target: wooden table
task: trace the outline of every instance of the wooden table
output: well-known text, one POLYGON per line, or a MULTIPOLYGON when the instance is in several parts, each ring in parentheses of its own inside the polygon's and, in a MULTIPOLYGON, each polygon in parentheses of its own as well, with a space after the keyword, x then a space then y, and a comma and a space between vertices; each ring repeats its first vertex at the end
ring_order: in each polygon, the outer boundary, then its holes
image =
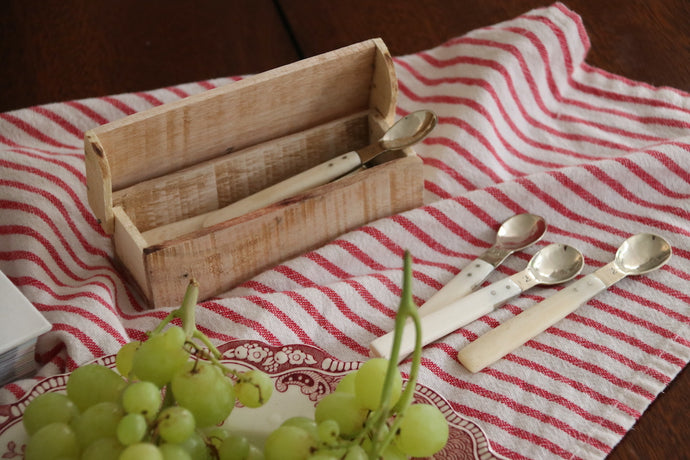
MULTIPOLYGON (((162 0, 102 2, 67 0, 5 0, 0 3, 0 112, 44 103, 158 88, 197 80, 259 72, 372 37, 382 37, 394 56, 426 50, 475 28, 513 18, 533 8, 554 3, 540 0, 405 0, 384 2, 369 0, 162 0)), ((628 78, 690 91, 690 3, 686 0, 568 0, 567 6, 581 15, 593 46, 586 60, 593 65, 628 78)), ((689 449, 690 418, 685 409, 690 406, 690 373, 686 368, 652 405, 612 453, 610 459, 681 458, 689 449)))

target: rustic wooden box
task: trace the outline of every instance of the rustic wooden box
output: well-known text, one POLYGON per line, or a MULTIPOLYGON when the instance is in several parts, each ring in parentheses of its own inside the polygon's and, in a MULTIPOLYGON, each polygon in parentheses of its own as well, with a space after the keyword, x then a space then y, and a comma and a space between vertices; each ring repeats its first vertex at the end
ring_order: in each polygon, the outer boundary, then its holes
POLYGON ((200 299, 217 295, 286 259, 301 254, 367 222, 421 205, 423 184, 421 161, 411 149, 386 153, 373 165, 300 195, 207 228, 181 229, 171 236, 155 237, 162 226, 177 228, 179 221, 219 208, 347 151, 359 148, 378 138, 394 122, 397 86, 392 60, 382 40, 373 39, 281 67, 172 103, 147 110, 90 130, 85 135, 85 156, 89 204, 106 232, 112 235, 117 261, 152 307, 178 306, 191 276, 200 282, 200 299))

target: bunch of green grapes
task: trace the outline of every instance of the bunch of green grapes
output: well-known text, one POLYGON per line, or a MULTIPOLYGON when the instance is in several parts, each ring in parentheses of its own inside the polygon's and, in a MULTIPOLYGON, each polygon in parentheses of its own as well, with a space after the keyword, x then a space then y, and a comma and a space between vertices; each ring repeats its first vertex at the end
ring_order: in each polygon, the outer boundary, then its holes
POLYGON ((91 364, 77 368, 68 378, 65 393, 45 393, 35 398, 27 407, 23 416, 23 423, 29 437, 25 452, 25 460, 250 460, 263 458, 259 450, 244 437, 220 427, 235 407, 236 400, 248 407, 259 407, 269 399, 273 390, 273 383, 267 375, 257 370, 241 372, 228 368, 219 361, 220 354, 205 336, 195 328, 193 318, 193 308, 196 304, 197 285, 193 282, 181 308, 172 313, 142 342, 129 342, 118 351, 115 362, 117 371, 103 365, 91 364), (169 325, 176 316, 183 318, 183 327, 169 325))
POLYGON ((360 460, 377 459, 394 460, 430 456, 441 450, 447 442, 449 433, 447 421, 437 406, 421 403, 406 405, 402 385, 402 378, 396 366, 394 373, 389 372, 390 361, 382 358, 375 358, 367 361, 357 370, 346 375, 339 383, 334 392, 325 396, 316 406, 314 418, 294 417, 286 420, 266 438, 264 453, 266 460, 296 460, 300 459, 321 460, 360 460))
POLYGON ((421 350, 419 320, 411 295, 410 255, 406 253, 402 298, 396 320, 392 357, 398 355, 402 329, 408 316, 415 322, 418 341, 413 357, 410 378, 405 386, 395 361, 378 358, 368 360, 357 370, 345 375, 333 393, 327 395, 317 404, 313 418, 292 416, 266 437, 262 452, 241 434, 224 429, 223 423, 230 415, 237 401, 249 408, 261 407, 271 396, 274 384, 265 373, 255 370, 240 373, 220 363, 220 354, 205 335, 196 329, 194 317, 198 288, 195 280, 190 284, 181 307, 171 313, 141 342, 131 342, 123 346, 116 355, 116 371, 104 366, 92 364, 77 368, 68 379, 65 393, 45 393, 35 398, 26 408, 22 421, 29 437, 25 453, 25 460, 352 460, 379 459, 393 460, 434 455, 444 447, 448 438, 448 424, 440 410, 433 405, 412 403, 421 350), (182 319, 182 327, 170 324, 175 317, 182 319))

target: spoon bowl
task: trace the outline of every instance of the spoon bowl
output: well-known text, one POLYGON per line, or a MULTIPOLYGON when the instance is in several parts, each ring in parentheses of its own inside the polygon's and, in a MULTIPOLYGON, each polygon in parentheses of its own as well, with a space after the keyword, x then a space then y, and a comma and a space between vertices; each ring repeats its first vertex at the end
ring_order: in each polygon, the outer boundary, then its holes
POLYGON ((428 110, 420 110, 409 114, 396 122, 382 137, 378 143, 387 150, 394 150, 408 147, 420 141, 430 133, 437 123, 437 118, 435 114, 428 110))
POLYGON ((623 242, 617 251, 614 261, 619 270, 628 275, 635 275, 647 273, 661 267, 667 263, 673 253, 670 244, 665 240, 659 236, 647 233, 641 233, 632 236, 623 242))
POLYGON ((548 285, 561 283, 569 280, 579 274, 584 265, 584 258, 578 250, 570 246, 561 244, 552 244, 545 247, 532 257, 527 267, 532 276, 536 279, 538 283, 548 285))
POLYGON ((513 216, 502 223, 497 233, 495 247, 514 252, 524 249, 533 244, 542 238, 546 230, 547 226, 545 221, 541 216, 525 213, 513 216))

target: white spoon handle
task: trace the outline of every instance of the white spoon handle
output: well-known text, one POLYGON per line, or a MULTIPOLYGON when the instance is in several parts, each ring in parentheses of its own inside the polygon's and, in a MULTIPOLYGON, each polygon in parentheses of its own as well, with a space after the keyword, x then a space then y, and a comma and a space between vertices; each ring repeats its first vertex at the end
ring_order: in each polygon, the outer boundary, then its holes
POLYGON ((514 350, 565 317, 607 287, 595 272, 584 277, 493 329, 483 335, 462 349, 458 354, 458 359, 470 372, 478 372, 514 350))
POLYGON ((418 310, 420 316, 425 316, 436 311, 443 308, 452 302, 463 297, 477 288, 488 276, 494 269, 493 265, 481 259, 477 258, 468 264, 452 279, 424 303, 418 310))
POLYGON ((233 218, 262 208, 329 182, 355 169, 361 165, 360 155, 353 150, 309 169, 222 208, 207 214, 203 222, 203 227, 208 227, 233 218))
MULTIPOLYGON (((520 286, 510 277, 494 283, 455 301, 438 310, 420 318, 422 333, 422 346, 426 345, 458 329, 483 316, 522 292, 520 286)), ((370 345, 371 355, 378 357, 384 357, 391 359, 391 355, 394 333, 391 332, 372 341, 370 345)), ((402 360, 414 350, 415 340, 415 332, 413 323, 408 321, 403 330, 398 361, 402 360)))

